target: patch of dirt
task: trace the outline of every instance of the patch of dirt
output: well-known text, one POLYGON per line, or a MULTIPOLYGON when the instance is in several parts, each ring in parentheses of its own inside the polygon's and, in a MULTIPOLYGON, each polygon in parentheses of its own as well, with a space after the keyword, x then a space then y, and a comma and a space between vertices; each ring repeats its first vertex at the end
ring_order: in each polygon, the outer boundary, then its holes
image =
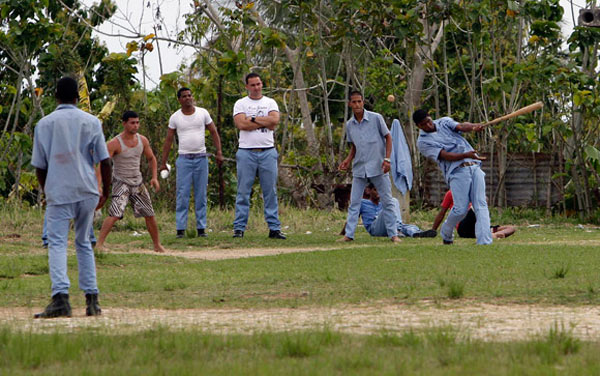
MULTIPOLYGON (((212 248, 190 247, 190 250, 174 250, 168 249, 163 253, 159 253, 147 248, 139 248, 129 243, 125 245, 108 245, 99 253, 124 254, 145 254, 163 256, 171 256, 212 261, 221 260, 255 257, 270 256, 282 254, 349 249, 370 247, 374 244, 351 243, 353 244, 332 242, 330 245, 322 247, 284 248, 212 248)), ((511 244, 544 245, 596 246, 600 246, 600 239, 576 240, 529 241, 519 241, 512 236, 509 240, 501 239, 495 241, 511 244)), ((32 255, 37 254, 47 254, 47 250, 41 247, 28 250, 28 254, 32 255)), ((71 244, 67 252, 70 254, 76 254, 71 244)), ((20 255, 21 253, 16 252, 4 254, 7 256, 20 255)), ((385 261, 405 260, 402 258, 390 259, 385 261)), ((394 245, 400 249, 402 245, 394 245)), ((12 241, 17 238, 11 238, 12 241)))
POLYGON ((541 241, 523 241, 515 242, 515 244, 540 245, 556 245, 579 246, 600 246, 600 239, 588 239, 586 240, 563 240, 541 241))
POLYGON ((489 341, 504 341, 525 340, 540 335, 547 335, 550 329, 567 332, 576 337, 585 340, 597 340, 600 336, 600 307, 579 307, 524 305, 500 305, 469 303, 462 307, 438 305, 425 302, 418 305, 357 305, 353 306, 255 309, 185 309, 177 310, 104 307, 102 316, 93 318, 85 317, 83 309, 76 309, 72 318, 33 320, 31 316, 42 308, 0 308, 0 326, 8 326, 18 330, 40 332, 69 332, 84 328, 104 329, 110 332, 119 333, 135 332, 163 326, 173 329, 192 328, 214 333, 251 333, 263 331, 284 331, 327 328, 338 331, 357 334, 371 334, 383 331, 400 332, 412 329, 451 327, 457 330, 458 336, 489 341))
POLYGON ((1 236, 0 237, 0 241, 16 241, 21 240, 21 235, 16 233, 10 233, 12 234, 8 234, 1 236))
MULTIPOLYGON (((282 248, 219 248, 184 251, 171 250, 167 249, 165 253, 157 253, 150 249, 142 249, 138 248, 130 249, 126 252, 118 251, 113 251, 106 248, 101 253, 124 254, 148 254, 160 256, 173 256, 191 259, 214 260, 236 259, 253 257, 270 256, 283 254, 309 252, 324 251, 328 251, 341 248, 333 245, 330 247, 282 248)), ((349 247, 343 247, 343 249, 354 248, 362 248, 370 246, 366 244, 349 247)))

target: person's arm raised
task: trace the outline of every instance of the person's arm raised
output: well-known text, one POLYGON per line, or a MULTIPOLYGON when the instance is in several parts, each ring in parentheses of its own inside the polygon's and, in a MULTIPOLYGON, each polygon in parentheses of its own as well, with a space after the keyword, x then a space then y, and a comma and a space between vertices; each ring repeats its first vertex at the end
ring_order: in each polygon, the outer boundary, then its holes
POLYGON ((469 132, 476 132, 480 131, 484 129, 484 125, 477 123, 463 122, 456 125, 456 129, 462 132, 468 133, 469 132))
POLYGON ((438 158, 442 160, 451 161, 456 161, 468 158, 473 159, 481 160, 485 160, 487 158, 479 156, 475 150, 472 150, 468 152, 464 153, 458 153, 448 152, 442 149, 439 154, 438 158))

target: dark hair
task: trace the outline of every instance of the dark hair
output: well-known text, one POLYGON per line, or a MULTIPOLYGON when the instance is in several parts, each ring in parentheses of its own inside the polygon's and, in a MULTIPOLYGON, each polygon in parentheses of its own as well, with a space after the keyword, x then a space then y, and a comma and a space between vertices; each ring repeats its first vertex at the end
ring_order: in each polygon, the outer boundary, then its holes
POLYGON ((79 98, 78 89, 78 85, 77 81, 73 78, 68 76, 60 79, 57 83, 56 88, 56 92, 55 97, 62 103, 70 103, 79 98))
POLYGON ((139 116, 136 112, 131 110, 128 110, 124 112, 122 116, 122 120, 123 122, 127 122, 130 118, 139 118, 139 116))
POLYGON ((375 186, 371 181, 369 184, 368 182, 367 188, 372 189, 376 188, 375 187, 375 186))
POLYGON ((259 74, 252 72, 245 76, 245 82, 247 85, 250 78, 254 78, 256 77, 262 80, 259 74))
POLYGON ((412 117, 415 124, 419 124, 422 120, 429 116, 427 112, 428 111, 426 111, 422 109, 419 109, 414 112, 412 117))
POLYGON ((184 91, 190 91, 191 94, 191 89, 190 89, 186 87, 184 87, 180 88, 177 92, 177 98, 180 98, 181 97, 181 93, 184 91))
POLYGON ((351 97, 357 95, 358 95, 362 98, 364 99, 363 95, 360 91, 356 90, 352 90, 349 94, 348 96, 348 100, 351 100, 351 97))

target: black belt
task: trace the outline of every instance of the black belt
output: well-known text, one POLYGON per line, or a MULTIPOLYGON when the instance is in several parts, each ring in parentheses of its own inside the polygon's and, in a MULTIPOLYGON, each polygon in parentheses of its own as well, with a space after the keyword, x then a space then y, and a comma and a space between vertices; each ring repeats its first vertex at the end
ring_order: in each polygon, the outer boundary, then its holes
POLYGON ((188 154, 180 154, 181 157, 188 159, 194 159, 198 158, 207 157, 207 153, 192 153, 188 154))
POLYGON ((241 148, 239 149, 251 151, 254 152, 260 152, 272 149, 275 147, 267 147, 263 148, 241 148))
POLYGON ((458 166, 461 167, 459 168, 466 167, 477 165, 477 163, 475 162, 464 162, 458 166))

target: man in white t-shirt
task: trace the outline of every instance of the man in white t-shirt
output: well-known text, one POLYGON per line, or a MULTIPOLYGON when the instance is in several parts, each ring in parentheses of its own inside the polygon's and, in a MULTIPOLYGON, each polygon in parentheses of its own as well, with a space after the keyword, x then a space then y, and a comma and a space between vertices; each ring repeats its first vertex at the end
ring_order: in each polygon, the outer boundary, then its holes
POLYGON ((237 193, 235 209, 234 232, 233 238, 242 238, 246 229, 249 212, 251 191, 257 174, 263 192, 264 208, 264 216, 269 228, 269 238, 280 239, 286 239, 285 235, 280 231, 281 226, 278 216, 277 187, 276 188, 278 169, 277 162, 278 154, 274 144, 274 130, 279 122, 279 112, 277 103, 272 99, 262 95, 262 81, 259 75, 255 73, 251 73, 246 76, 245 80, 248 96, 238 100, 235 104, 233 113, 235 126, 240 130, 238 150, 236 154, 237 176, 237 193))
POLYGON ((190 88, 184 87, 178 90, 177 95, 181 108, 170 117, 167 135, 163 149, 160 170, 167 170, 166 164, 173 141, 176 132, 178 137, 178 157, 176 161, 176 222, 177 238, 184 238, 187 222, 189 207, 190 190, 193 184, 194 192, 197 235, 201 237, 207 237, 205 230, 206 226, 207 189, 208 181, 208 155, 205 144, 205 129, 210 132, 216 151, 216 165, 221 166, 223 159, 219 134, 207 110, 194 105, 194 100, 190 88))

